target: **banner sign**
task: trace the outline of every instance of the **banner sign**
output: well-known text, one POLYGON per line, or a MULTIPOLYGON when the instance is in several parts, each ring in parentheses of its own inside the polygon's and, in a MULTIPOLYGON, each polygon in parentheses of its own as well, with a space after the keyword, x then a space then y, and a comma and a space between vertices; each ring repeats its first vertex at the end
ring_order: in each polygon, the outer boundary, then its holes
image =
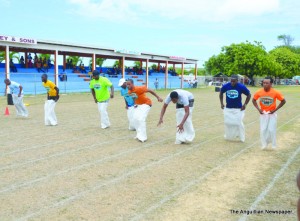
POLYGON ((175 60, 186 60, 186 58, 177 56, 171 56, 168 58, 175 60))
POLYGON ((116 50, 115 52, 124 54, 137 55, 141 55, 141 53, 140 52, 132 51, 124 49, 120 49, 122 50, 116 50))
POLYGON ((37 44, 37 40, 35 39, 30 38, 18 37, 8 36, 0 35, 0 41, 9 42, 17 43, 26 44, 37 44))

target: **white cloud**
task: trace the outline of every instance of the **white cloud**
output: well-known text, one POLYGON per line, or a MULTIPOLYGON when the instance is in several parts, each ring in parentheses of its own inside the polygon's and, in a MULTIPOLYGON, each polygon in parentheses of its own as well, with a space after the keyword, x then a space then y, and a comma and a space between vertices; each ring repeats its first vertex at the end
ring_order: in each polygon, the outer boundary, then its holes
POLYGON ((190 19, 202 21, 209 21, 214 22, 229 21, 235 19, 240 16, 257 16, 278 11, 279 9, 279 0, 183 0, 185 1, 179 0, 66 0, 70 3, 78 7, 74 10, 81 15, 96 18, 102 18, 110 20, 136 20, 148 16, 159 16, 168 19, 190 19))

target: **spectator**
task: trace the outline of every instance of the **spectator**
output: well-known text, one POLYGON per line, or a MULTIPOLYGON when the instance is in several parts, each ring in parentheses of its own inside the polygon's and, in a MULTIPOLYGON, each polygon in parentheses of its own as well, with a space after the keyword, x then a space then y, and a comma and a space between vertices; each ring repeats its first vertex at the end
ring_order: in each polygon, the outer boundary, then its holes
POLYGON ((23 69, 25 65, 25 61, 23 56, 21 56, 20 60, 20 64, 23 69))
POLYGON ((83 63, 81 63, 80 68, 81 73, 88 73, 86 71, 83 63))
POLYGON ((17 72, 17 69, 12 60, 11 58, 10 61, 10 71, 13 72, 17 72))
POLYGON ((36 53, 35 53, 33 66, 36 67, 37 67, 37 65, 38 57, 36 53))
POLYGON ((51 59, 49 57, 47 61, 48 68, 51 68, 52 66, 51 59))
POLYGON ((155 89, 158 90, 159 82, 157 77, 154 83, 155 89))
POLYGON ((48 64, 45 57, 42 62, 44 70, 44 72, 48 72, 49 66, 48 68, 48 64))
POLYGON ((30 52, 27 58, 28 63, 28 67, 31 68, 33 67, 32 62, 32 57, 30 52))
POLYGON ((67 75, 65 69, 63 69, 62 73, 59 74, 60 81, 67 81, 67 75))
POLYGON ((42 68, 42 63, 41 59, 38 59, 36 63, 36 67, 38 72, 40 73, 41 71, 45 73, 44 69, 43 71, 42 68))

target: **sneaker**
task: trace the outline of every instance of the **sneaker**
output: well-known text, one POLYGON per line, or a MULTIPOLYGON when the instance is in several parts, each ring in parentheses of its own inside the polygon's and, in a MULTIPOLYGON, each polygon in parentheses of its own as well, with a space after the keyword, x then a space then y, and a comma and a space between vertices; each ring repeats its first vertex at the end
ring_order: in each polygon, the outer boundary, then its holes
POLYGON ((177 140, 175 142, 176 145, 182 144, 182 142, 177 140))

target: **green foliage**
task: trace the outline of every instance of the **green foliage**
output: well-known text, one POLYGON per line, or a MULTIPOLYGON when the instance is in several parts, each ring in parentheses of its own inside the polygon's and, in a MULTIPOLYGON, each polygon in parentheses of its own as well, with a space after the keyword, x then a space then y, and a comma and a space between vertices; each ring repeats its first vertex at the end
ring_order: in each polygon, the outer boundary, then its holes
POLYGON ((51 55, 49 54, 39 54, 38 58, 42 60, 44 60, 48 61, 49 58, 51 61, 54 61, 54 59, 51 59, 51 55))
MULTIPOLYGON (((9 54, 9 59, 14 59, 12 60, 16 59, 18 62, 19 64, 20 60, 20 57, 18 52, 16 52, 10 51, 9 54)), ((0 54, 0 62, 1 64, 4 60, 5 62, 5 51, 1 51, 0 54)))
POLYGON ((275 60, 278 65, 280 65, 281 69, 280 73, 278 73, 278 77, 292 78, 294 76, 299 74, 300 72, 300 55, 293 52, 290 48, 286 47, 279 47, 270 51, 270 57, 274 60, 275 60))
POLYGON ((83 59, 79 56, 69 56, 65 59, 69 60, 67 59, 72 59, 72 62, 73 66, 77 66, 79 63, 83 62, 83 59))
POLYGON ((114 67, 120 68, 121 64, 119 60, 116 60, 113 66, 114 67))
MULTIPOLYGON (((156 64, 152 64, 151 67, 152 70, 157 70, 157 65, 156 64)), ((170 67, 169 68, 170 70, 170 67)))
MULTIPOLYGON (((102 67, 104 62, 106 59, 104 58, 96 58, 96 66, 102 67)), ((92 59, 89 60, 89 65, 92 66, 92 59)))
POLYGON ((142 68, 141 67, 141 62, 139 61, 134 61, 134 65, 133 63, 134 67, 136 67, 138 69, 142 68))
POLYGON ((277 53, 273 52, 267 53, 263 45, 259 42, 252 43, 248 42, 237 44, 231 44, 230 46, 226 46, 222 47, 221 54, 212 56, 209 60, 205 62, 205 69, 209 74, 214 75, 221 72, 226 75, 229 76, 233 74, 240 74, 245 75, 251 78, 255 76, 269 75, 276 77, 290 77, 296 74, 297 69, 296 65, 297 59, 292 54, 297 55, 289 49, 285 48, 284 50, 277 53), (290 64, 293 64, 293 66, 289 68, 285 67, 290 64), (282 59, 285 55, 287 59, 282 59), (290 62, 286 61, 290 59, 292 60, 290 62), (286 51, 288 49, 289 53, 286 51))
POLYGON ((291 35, 281 34, 283 35, 279 35, 277 38, 278 40, 283 42, 284 46, 291 46, 291 45, 294 40, 295 39, 290 36, 291 35))

